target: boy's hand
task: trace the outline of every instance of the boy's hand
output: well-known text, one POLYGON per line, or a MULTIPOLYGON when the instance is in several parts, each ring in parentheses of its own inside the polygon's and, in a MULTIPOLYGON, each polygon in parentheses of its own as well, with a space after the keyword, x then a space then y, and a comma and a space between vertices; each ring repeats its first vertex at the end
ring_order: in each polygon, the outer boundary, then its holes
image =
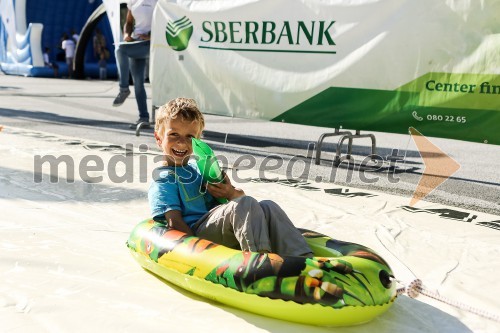
POLYGON ((165 219, 168 223, 169 227, 180 231, 185 233, 189 236, 192 236, 193 234, 192 230, 189 227, 185 222, 182 217, 182 215, 181 211, 177 210, 171 210, 165 213, 165 219))
POLYGON ((233 186, 232 185, 228 176, 224 172, 224 181, 217 183, 208 183, 207 188, 208 192, 215 198, 225 198, 229 200, 233 200, 234 199, 245 195, 244 191, 233 186))

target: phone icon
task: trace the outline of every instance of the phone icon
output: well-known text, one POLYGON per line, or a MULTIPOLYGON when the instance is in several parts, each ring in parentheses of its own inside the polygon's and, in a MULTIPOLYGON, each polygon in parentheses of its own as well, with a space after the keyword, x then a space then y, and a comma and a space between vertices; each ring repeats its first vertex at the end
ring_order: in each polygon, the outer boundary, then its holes
POLYGON ((413 111, 412 114, 413 117, 418 121, 422 121, 423 119, 423 117, 418 116, 417 111, 413 111))

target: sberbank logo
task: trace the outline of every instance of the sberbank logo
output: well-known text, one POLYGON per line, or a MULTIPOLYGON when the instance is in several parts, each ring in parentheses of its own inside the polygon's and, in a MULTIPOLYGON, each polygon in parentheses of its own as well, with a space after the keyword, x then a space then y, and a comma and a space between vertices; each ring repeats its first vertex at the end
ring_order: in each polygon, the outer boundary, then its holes
POLYGON ((189 39, 191 38, 193 31, 193 26, 190 20, 185 16, 175 21, 169 21, 166 27, 166 39, 168 44, 172 49, 176 51, 180 51, 184 50, 188 47, 189 39))
POLYGON ((332 36, 334 28, 335 21, 291 21, 286 20, 282 21, 202 21, 202 28, 203 32, 200 39, 200 48, 232 50, 241 51, 303 53, 336 53, 334 48, 336 44, 332 36))
MULTIPOLYGON (((220 20, 214 21, 201 21, 201 26, 196 25, 198 48, 221 50, 264 52, 312 53, 335 54, 336 44, 334 40, 335 32, 335 21, 314 20, 306 21, 285 20, 277 21, 264 20, 240 21, 232 20, 224 21, 220 20)), ((185 16, 175 21, 169 21, 166 28, 166 37, 168 45, 175 51, 185 50, 193 33, 193 23, 185 16)))

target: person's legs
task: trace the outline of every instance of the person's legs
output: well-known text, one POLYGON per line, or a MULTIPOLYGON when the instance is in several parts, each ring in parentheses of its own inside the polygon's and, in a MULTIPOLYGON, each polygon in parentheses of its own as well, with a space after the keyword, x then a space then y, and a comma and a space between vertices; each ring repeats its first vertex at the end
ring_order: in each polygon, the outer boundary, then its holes
POLYGON ((119 83, 120 91, 129 91, 129 58, 125 48, 120 45, 115 49, 115 55, 117 63, 117 67, 119 79, 119 83))
POLYGON ((269 235, 268 228, 264 214, 258 202, 253 197, 245 196, 214 208, 197 222, 196 231, 197 236, 231 248, 239 249, 247 251, 271 251, 271 245, 269 241, 269 235))
POLYGON ((130 69, 132 76, 134 84, 134 88, 137 105, 139 113, 140 120, 147 120, 149 123, 149 114, 147 106, 147 97, 145 88, 144 83, 144 78, 146 63, 146 58, 140 58, 136 59, 134 58, 130 58, 130 69))
POLYGON ((150 42, 148 41, 138 43, 122 43, 116 48, 115 53, 119 77, 119 82, 120 92, 113 102, 113 106, 118 106, 122 104, 130 94, 129 85, 129 75, 132 71, 132 77, 134 81, 136 96, 140 117, 149 121, 149 114, 147 109, 146 94, 144 87, 144 78, 141 80, 136 80, 137 74, 133 71, 140 71, 142 66, 143 78, 145 65, 140 64, 132 64, 132 60, 144 60, 149 57, 150 42), (143 86, 137 88, 137 83, 143 86), (135 66, 134 70, 132 70, 132 66, 135 66), (139 97, 137 94, 139 90, 139 97))
POLYGON ((68 67, 68 78, 73 78, 73 58, 71 57, 67 57, 66 59, 66 63, 68 67))
POLYGON ((259 203, 263 211, 269 227, 269 234, 272 247, 272 252, 282 255, 297 256, 303 255, 312 256, 312 251, 311 249, 298 229, 293 224, 285 212, 275 202, 268 200, 264 200, 259 203))

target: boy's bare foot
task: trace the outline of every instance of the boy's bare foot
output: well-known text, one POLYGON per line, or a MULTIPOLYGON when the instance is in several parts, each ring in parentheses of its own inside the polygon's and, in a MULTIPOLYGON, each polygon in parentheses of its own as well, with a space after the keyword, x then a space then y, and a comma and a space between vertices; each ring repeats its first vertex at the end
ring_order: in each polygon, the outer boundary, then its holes
POLYGON ((277 275, 282 266, 283 262, 283 258, 277 254, 273 253, 268 253, 268 257, 270 261, 274 274, 277 275))

